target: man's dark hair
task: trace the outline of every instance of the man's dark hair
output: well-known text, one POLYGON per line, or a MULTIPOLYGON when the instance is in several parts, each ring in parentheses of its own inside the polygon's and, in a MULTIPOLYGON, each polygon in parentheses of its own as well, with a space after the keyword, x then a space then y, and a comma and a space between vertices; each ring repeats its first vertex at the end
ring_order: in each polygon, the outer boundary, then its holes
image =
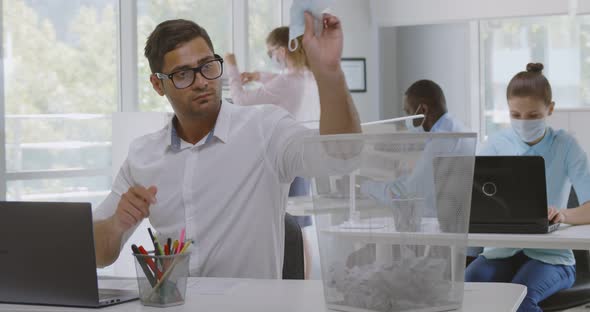
POLYGON ((165 54, 175 49, 180 45, 199 37, 203 38, 213 53, 214 51, 213 45, 206 30, 194 22, 182 19, 164 21, 159 24, 150 35, 147 40, 144 52, 145 57, 148 59, 152 73, 160 72, 163 66, 165 54))
POLYGON ((405 93, 409 102, 419 104, 425 105, 435 112, 442 113, 447 112, 446 104, 446 100, 443 91, 438 84, 430 80, 419 80, 410 86, 405 93))

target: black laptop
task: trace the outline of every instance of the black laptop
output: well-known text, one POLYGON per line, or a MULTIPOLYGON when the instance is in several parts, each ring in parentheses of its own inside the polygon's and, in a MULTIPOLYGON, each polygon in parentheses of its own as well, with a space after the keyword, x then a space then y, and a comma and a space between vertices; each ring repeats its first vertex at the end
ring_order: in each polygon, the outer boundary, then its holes
POLYGON ((137 291, 106 289, 98 289, 98 283, 95 258, 91 204, 87 203, 0 202, 0 302, 12 303, 55 305, 89 307, 102 307, 139 298, 137 291))
POLYGON ((544 159, 539 156, 477 156, 475 161, 474 182, 473 182, 469 232, 474 233, 549 233, 559 228, 559 223, 549 223, 548 218, 548 208, 544 159))

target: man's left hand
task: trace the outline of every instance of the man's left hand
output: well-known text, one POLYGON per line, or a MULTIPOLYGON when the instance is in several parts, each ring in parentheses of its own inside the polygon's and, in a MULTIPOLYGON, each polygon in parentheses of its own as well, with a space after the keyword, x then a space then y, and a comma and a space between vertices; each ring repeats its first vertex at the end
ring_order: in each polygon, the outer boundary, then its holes
POLYGON ((317 35, 314 32, 314 23, 318 22, 309 12, 305 12, 305 31, 303 37, 303 47, 306 53, 310 67, 316 78, 320 78, 324 75, 329 75, 341 71, 340 65, 343 46, 343 34, 340 20, 335 16, 328 14, 323 14, 321 22, 322 24, 321 33, 317 35))

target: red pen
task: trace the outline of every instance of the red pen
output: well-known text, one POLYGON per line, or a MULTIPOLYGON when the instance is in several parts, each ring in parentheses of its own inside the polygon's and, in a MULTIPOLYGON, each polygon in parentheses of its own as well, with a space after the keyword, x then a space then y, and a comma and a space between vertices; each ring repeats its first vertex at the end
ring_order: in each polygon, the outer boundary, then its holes
POLYGON ((186 228, 183 228, 181 231, 180 237, 179 240, 179 245, 177 250, 176 251, 178 254, 184 245, 186 232, 186 228))
MULTIPOLYGON (((156 275, 159 281, 161 279, 162 275, 162 273, 158 269, 152 258, 148 257, 146 257, 146 262, 151 269, 156 275)), ((144 246, 139 246, 138 248, 141 253, 146 256, 148 256, 148 255, 147 251, 142 247, 144 246)))
POLYGON ((164 247, 164 251, 165 255, 170 255, 170 248, 168 244, 167 243, 164 247))

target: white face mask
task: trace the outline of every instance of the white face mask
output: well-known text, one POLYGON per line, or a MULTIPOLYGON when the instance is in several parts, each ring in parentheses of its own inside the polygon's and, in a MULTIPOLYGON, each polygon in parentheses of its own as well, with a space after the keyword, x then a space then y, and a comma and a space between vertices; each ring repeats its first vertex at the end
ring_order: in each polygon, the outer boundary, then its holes
POLYGON ((405 121, 406 127, 409 133, 410 132, 415 133, 419 133, 424 132, 424 127, 423 129, 422 125, 416 126, 414 124, 414 119, 406 119, 405 121))
POLYGON ((323 24, 321 22, 322 14, 326 12, 333 0, 293 0, 290 10, 289 40, 289 50, 293 52, 298 49, 298 45, 297 37, 298 37, 304 34, 305 26, 305 11, 309 11, 313 15, 316 20, 315 25, 315 34, 319 34, 321 32, 323 24))
POLYGON ((520 120, 511 118, 511 124, 514 130, 521 139, 526 143, 533 142, 538 139, 544 136, 547 127, 545 118, 530 120, 520 120))
POLYGON ((278 57, 276 53, 273 53, 272 57, 271 58, 271 65, 274 71, 278 71, 281 72, 285 70, 286 66, 285 62, 281 61, 278 57))
MULTIPOLYGON (((408 131, 408 132, 417 133, 425 132, 423 126, 423 121, 419 126, 415 126, 414 124, 414 120, 416 119, 406 119, 405 122, 406 127, 408 131)), ((417 115, 421 107, 421 105, 420 104, 414 115, 417 115)))

